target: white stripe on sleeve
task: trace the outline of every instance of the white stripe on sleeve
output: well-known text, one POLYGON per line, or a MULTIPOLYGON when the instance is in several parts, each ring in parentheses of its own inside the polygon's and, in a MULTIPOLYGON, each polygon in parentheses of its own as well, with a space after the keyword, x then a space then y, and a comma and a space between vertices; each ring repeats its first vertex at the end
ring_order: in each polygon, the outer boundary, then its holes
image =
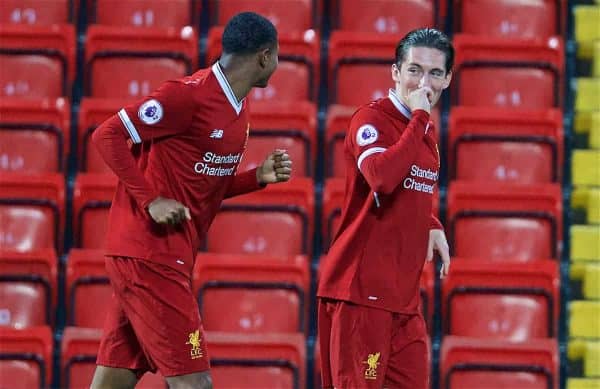
POLYGON ((133 123, 130 119, 125 109, 121 109, 118 113, 118 115, 129 134, 131 139, 132 139, 133 143, 138 144, 142 142, 139 134, 133 123))
POLYGON ((385 149, 387 148, 379 147, 374 147, 366 150, 360 155, 358 159, 357 164, 359 170, 361 169, 361 165, 364 159, 367 157, 376 153, 381 153, 387 150, 385 149))

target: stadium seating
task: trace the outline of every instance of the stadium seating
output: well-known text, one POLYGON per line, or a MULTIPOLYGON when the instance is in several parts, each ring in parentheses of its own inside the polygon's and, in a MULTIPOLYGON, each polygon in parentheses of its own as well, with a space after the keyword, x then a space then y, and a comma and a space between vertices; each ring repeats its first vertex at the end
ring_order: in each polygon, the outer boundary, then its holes
POLYGON ((548 0, 532 2, 516 2, 509 0, 492 1, 480 0, 453 0, 454 19, 453 23, 455 32, 493 36, 498 36, 516 38, 528 38, 547 37, 560 34, 565 31, 566 13, 566 0, 548 0))
MULTIPOLYGON (((68 388, 85 388, 90 386, 96 365, 96 359, 101 337, 101 330, 92 328, 66 327, 63 334, 61 349, 61 387, 68 388)), ((135 388, 142 389, 167 389, 166 383, 163 377, 159 374, 154 374, 146 373, 137 384, 135 388)))
POLYGON ((567 379, 566 389, 594 389, 600 386, 600 378, 579 378, 571 377, 567 379))
POLYGON ((55 310, 57 306, 57 278, 58 270, 57 259, 54 249, 42 249, 26 253, 1 249, 0 254, 0 326, 7 326, 19 329, 27 327, 49 325, 54 323, 55 310))
POLYGON ((88 4, 88 14, 90 14, 90 22, 105 25, 121 26, 144 27, 182 27, 188 25, 193 25, 197 14, 199 15, 201 0, 172 0, 167 2, 163 0, 96 0, 88 4))
POLYGON ((600 150, 594 150, 582 149, 582 150, 573 150, 573 158, 571 167, 572 169, 572 179, 574 185, 591 186, 600 187, 600 171, 597 166, 600 166, 600 150))
POLYGON ((106 165, 95 146, 91 144, 91 136, 96 127, 116 113, 130 102, 126 99, 112 99, 82 98, 80 108, 78 122, 78 170, 93 173, 106 173, 111 172, 110 168, 106 165))
POLYGON ((85 77, 84 93, 89 96, 107 98, 138 98, 149 94, 168 79, 180 78, 195 71, 197 67, 198 50, 196 33, 192 27, 174 28, 147 28, 139 29, 128 27, 92 25, 88 28, 85 50, 85 77))
POLYGON ((103 328, 106 312, 111 300, 112 290, 106 272, 104 254, 102 250, 92 250, 72 249, 69 254, 66 270, 65 281, 65 290, 68 325, 92 328, 103 328))
POLYGON ((288 182, 269 186, 263 190, 228 199, 223 203, 208 232, 206 248, 209 252, 220 253, 251 253, 288 256, 286 255, 307 254, 311 250, 314 216, 314 190, 312 180, 307 178, 297 177, 288 182))
POLYGON ((207 332, 206 336, 211 363, 211 374, 215 388, 232 389, 278 388, 304 388, 306 351, 304 337, 300 334, 235 334, 219 332, 207 332))
POLYGON ((5 97, 48 98, 71 95, 71 84, 75 77, 75 33, 72 25, 55 25, 47 26, 16 24, 0 24, 0 89, 0 96, 5 97))
POLYGON ((541 109, 560 106, 562 102, 562 82, 564 71, 564 52, 562 40, 558 37, 514 40, 510 38, 457 34, 452 40, 456 50, 455 67, 451 89, 452 95, 452 105, 479 106, 492 106, 519 109, 541 109))
POLYGON ((600 37, 600 32, 597 27, 600 23, 600 4, 596 3, 596 5, 580 4, 572 8, 575 21, 574 26, 574 31, 575 39, 577 42, 577 57, 587 59, 592 58, 594 40, 597 41, 600 37))
POLYGON ((489 182, 485 184, 455 181, 450 183, 448 193, 447 223, 446 227, 452 253, 457 257, 477 258, 488 261, 498 261, 510 260, 529 261, 548 258, 559 258, 562 239, 562 208, 560 187, 555 184, 537 184, 525 185, 489 182))
POLYGON ((436 26, 436 14, 439 8, 438 1, 431 0, 425 1, 414 0, 404 1, 374 0, 337 0, 337 6, 331 16, 334 20, 334 28, 350 31, 383 33, 394 34, 397 38, 416 28, 436 26))
POLYGON ((559 311, 559 275, 557 262, 549 260, 540 260, 528 263, 508 262, 491 264, 480 261, 454 258, 450 275, 444 281, 442 287, 442 311, 445 334, 467 336, 482 338, 501 338, 513 341, 524 341, 536 338, 557 336, 559 311))
POLYGON ((574 187, 571 196, 571 207, 577 211, 583 213, 586 221, 591 224, 600 224, 600 188, 585 186, 574 187))
MULTIPOLYGON (((52 345, 53 339, 50 327, 42 326, 23 329, 0 328, 0 367, 0 377, 10 377, 10 389, 17 389, 48 388, 52 380, 52 355, 53 349, 52 345)), ((2 379, 3 388, 8 383, 2 379)))
POLYGON ((583 300, 579 301, 571 301, 569 305, 570 320, 569 321, 569 332, 572 337, 578 337, 592 339, 596 339, 600 338, 600 323, 597 319, 600 314, 600 302, 591 300, 583 300))
POLYGON ((210 254, 206 253, 198 255, 193 278, 194 284, 204 328, 208 331, 224 331, 244 333, 293 332, 304 332, 307 324, 309 283, 308 262, 306 256, 282 257, 267 255, 244 255, 210 254))
POLYGON ((579 282, 581 286, 581 294, 585 300, 600 300, 600 264, 592 262, 575 261, 570 264, 570 272, 569 276, 571 281, 579 282))
POLYGON ((448 130, 449 134, 449 165, 451 169, 450 178, 467 181, 496 181, 527 184, 549 182, 560 182, 563 159, 563 136, 562 115, 559 110, 533 111, 522 112, 508 109, 469 107, 454 107, 450 114, 448 130))
POLYGON ((70 105, 64 98, 36 100, 28 99, 3 97, 0 101, 0 171, 10 171, 24 173, 63 172, 69 149, 70 131, 70 105))
POLYGON ((526 342, 509 342, 495 339, 465 338, 454 336, 445 336, 442 342, 440 361, 440 373, 441 388, 455 389, 468 389, 483 388, 490 389, 513 388, 559 388, 559 362, 557 344, 556 340, 546 339, 533 339, 526 342))
MULTIPOLYGON (((301 33, 297 32, 279 33, 278 37, 279 45, 279 64, 276 72, 272 75, 266 88, 254 88, 249 95, 250 101, 287 102, 293 102, 305 100, 316 101, 316 94, 319 83, 319 68, 320 64, 319 45, 319 36, 313 30, 301 33)), ((221 54, 221 41, 223 30, 222 26, 209 29, 207 47, 206 64, 213 64, 221 54)))
POLYGON ((61 238, 64 224, 64 202, 65 198, 64 177, 58 173, 36 174, 0 173, 0 215, 2 219, 0 226, 0 242, 4 249, 14 249, 20 251, 27 251, 42 248, 54 248, 60 253, 63 243, 61 238))
POLYGON ((261 165, 265 159, 275 148, 287 150, 293 162, 293 173, 295 177, 312 177, 317 153, 316 109, 314 104, 304 101, 292 102, 256 102, 251 105, 250 135, 244 156, 238 170, 241 172, 261 165))
POLYGON ((0 24, 12 24, 41 25, 62 24, 69 23, 72 18, 72 10, 71 6, 72 0, 58 0, 50 1, 28 0, 3 0, 0 4, 0 24))
POLYGON ((322 230, 322 246, 323 252, 326 252, 329 248, 338 230, 341 220, 341 215, 344 198, 345 180, 340 178, 331 178, 326 181, 323 193, 323 208, 321 224, 322 230))
POLYGON ((575 340, 571 340, 568 345, 568 359, 572 362, 581 361, 583 364, 583 376, 588 377, 600 377, 600 365, 598 362, 600 359, 600 343, 596 340, 587 341, 582 339, 577 339, 575 340))
POLYGON ((73 224, 75 235, 75 241, 76 247, 89 248, 100 248, 104 247, 106 232, 108 228, 108 216, 110 207, 115 191, 117 184, 117 177, 112 174, 90 173, 82 173, 76 176, 73 198, 73 224))
POLYGON ((570 258, 574 261, 600 261, 600 247, 597 243, 600 239, 600 226, 594 225, 573 225, 570 229, 571 243, 570 248, 571 246, 570 258))
POLYGON ((268 18, 275 26, 280 33, 299 32, 303 32, 313 27, 314 4, 314 0, 288 0, 284 2, 277 0, 208 0, 212 24, 222 26, 226 24, 228 20, 239 12, 248 11, 256 12, 268 18))

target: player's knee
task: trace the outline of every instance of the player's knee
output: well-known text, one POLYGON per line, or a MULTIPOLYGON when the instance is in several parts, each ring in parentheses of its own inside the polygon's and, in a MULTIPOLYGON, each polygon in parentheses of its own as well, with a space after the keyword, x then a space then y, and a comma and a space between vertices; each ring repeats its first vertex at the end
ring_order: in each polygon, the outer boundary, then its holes
POLYGON ((102 366, 97 366, 90 387, 92 389, 133 389, 137 382, 137 377, 135 373, 127 369, 113 368, 102 366))
POLYGON ((197 373, 184 376, 176 377, 171 377, 167 379, 168 384, 170 389, 213 389, 212 379, 208 372, 204 372, 202 373, 197 373))

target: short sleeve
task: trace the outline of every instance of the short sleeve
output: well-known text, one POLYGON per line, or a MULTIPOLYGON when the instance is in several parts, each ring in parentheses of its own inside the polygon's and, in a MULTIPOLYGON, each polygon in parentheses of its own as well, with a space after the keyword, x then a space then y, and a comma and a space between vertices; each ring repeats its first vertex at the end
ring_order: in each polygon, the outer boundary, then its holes
POLYGON ((388 119, 384 118, 380 112, 372 108, 366 107, 356 112, 351 121, 346 143, 356 162, 359 170, 363 161, 370 156, 379 153, 386 151, 388 147, 395 143, 395 138, 393 135, 394 128, 388 119))
POLYGON ((165 82, 154 92, 144 99, 119 110, 118 115, 128 135, 134 143, 140 143, 144 141, 179 134, 188 130, 191 124, 193 113, 192 86, 179 81, 174 80, 165 82))

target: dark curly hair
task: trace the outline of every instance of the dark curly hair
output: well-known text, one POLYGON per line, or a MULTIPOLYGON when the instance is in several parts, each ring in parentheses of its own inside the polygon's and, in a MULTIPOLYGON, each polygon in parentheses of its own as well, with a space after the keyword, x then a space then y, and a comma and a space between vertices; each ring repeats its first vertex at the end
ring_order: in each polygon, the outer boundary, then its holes
POLYGON ((277 31, 273 24, 266 18, 258 14, 251 12, 242 12, 231 18, 225 27, 222 37, 222 43, 223 53, 228 54, 236 54, 241 55, 254 53, 262 49, 275 47, 277 40, 277 31))

